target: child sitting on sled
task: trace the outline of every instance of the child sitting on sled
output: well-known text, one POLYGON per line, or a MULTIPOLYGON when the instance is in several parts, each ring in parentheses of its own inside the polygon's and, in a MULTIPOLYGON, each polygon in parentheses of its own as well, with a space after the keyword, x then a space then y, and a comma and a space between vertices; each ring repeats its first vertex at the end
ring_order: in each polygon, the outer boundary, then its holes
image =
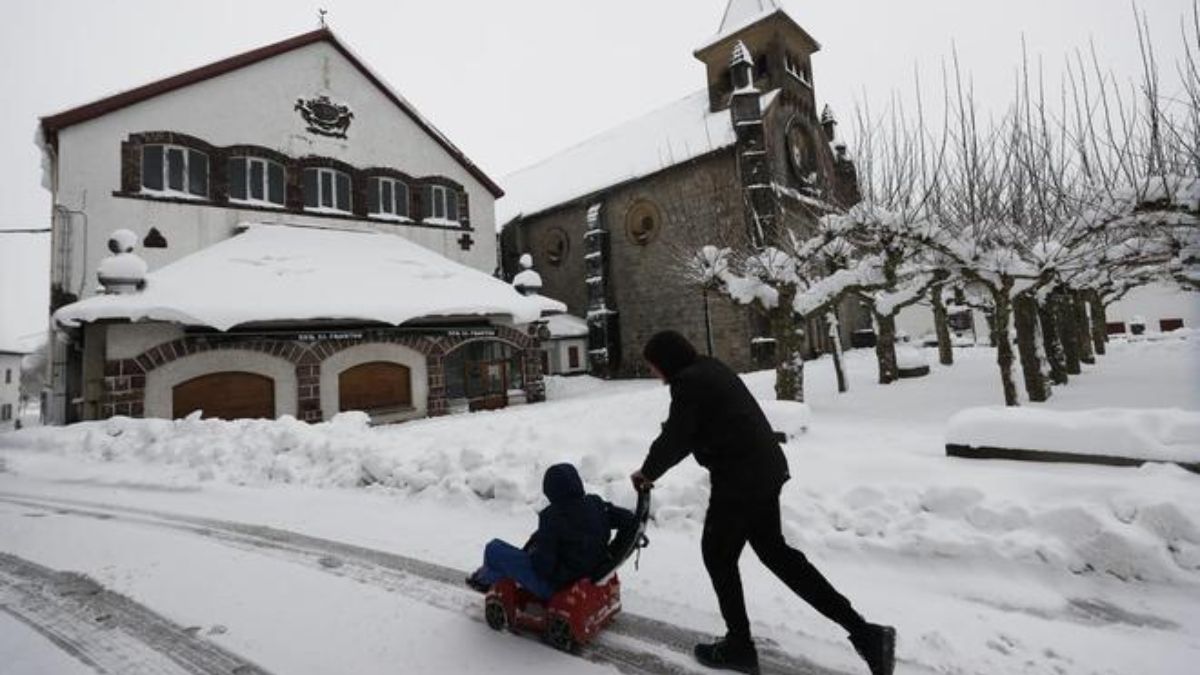
POLYGON ((564 463, 550 466, 544 474, 542 490, 551 503, 538 514, 538 527, 522 549, 499 539, 491 540, 485 548, 483 565, 467 579, 467 584, 480 592, 487 592, 493 584, 504 578, 510 578, 541 599, 547 600, 557 591, 594 572, 609 560, 610 530, 636 527, 636 516, 630 511, 607 502, 597 495, 585 494, 581 478, 573 465, 564 463))

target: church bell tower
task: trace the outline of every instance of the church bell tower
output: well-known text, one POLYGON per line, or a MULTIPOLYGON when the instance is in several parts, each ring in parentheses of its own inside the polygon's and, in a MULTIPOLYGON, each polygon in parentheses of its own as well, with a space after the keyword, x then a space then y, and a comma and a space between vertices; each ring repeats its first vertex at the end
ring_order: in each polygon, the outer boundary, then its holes
POLYGON ((729 0, 718 31, 695 50, 694 56, 706 65, 711 110, 715 112, 729 107, 737 84, 733 84, 731 52, 739 42, 755 56, 751 81, 761 91, 784 90, 806 103, 815 116, 811 56, 821 48, 817 41, 792 19, 776 0, 729 0))

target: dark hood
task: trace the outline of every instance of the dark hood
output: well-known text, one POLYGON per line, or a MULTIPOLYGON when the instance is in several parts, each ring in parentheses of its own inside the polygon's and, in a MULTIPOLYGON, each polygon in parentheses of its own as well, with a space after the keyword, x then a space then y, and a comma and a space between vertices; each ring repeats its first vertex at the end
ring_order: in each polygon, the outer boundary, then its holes
POLYGON ((585 494, 582 481, 575 467, 568 463, 552 465, 545 472, 543 482, 543 492, 552 504, 582 498, 585 494))
POLYGON ((682 370, 696 361, 698 355, 693 345, 681 334, 672 330, 666 330, 655 334, 646 344, 643 353, 645 359, 656 366, 668 381, 672 379, 682 370))

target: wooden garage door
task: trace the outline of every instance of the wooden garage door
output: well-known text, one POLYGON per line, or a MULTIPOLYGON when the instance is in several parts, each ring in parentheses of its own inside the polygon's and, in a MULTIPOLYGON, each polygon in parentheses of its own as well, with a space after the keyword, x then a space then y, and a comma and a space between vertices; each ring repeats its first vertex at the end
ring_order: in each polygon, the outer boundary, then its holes
POLYGON ((410 369, 400 364, 389 362, 378 361, 360 364, 339 373, 339 411, 356 410, 373 411, 408 407, 412 405, 410 369))
POLYGON ((271 378, 247 372, 220 372, 194 378, 177 385, 173 390, 173 413, 175 418, 182 418, 196 410, 202 410, 204 418, 238 419, 245 418, 275 418, 274 382, 271 378))

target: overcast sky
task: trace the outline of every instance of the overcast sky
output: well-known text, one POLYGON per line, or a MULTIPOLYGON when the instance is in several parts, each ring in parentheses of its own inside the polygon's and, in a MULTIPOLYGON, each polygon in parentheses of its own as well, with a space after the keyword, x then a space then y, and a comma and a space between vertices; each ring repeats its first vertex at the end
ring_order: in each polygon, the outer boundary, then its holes
MULTIPOLYGON (((208 0, 202 4, 153 0, 38 0, 6 3, 0 30, 0 158, 0 229, 49 226, 49 194, 40 187, 39 154, 32 141, 37 118, 316 28, 318 6, 328 9, 328 23, 344 41, 502 186, 505 175, 600 131, 702 88, 704 70, 691 51, 716 31, 727 0, 385 0, 208 0)), ((931 83, 954 41, 964 68, 970 71, 985 106, 999 108, 1011 88, 1023 34, 1031 55, 1044 58, 1052 82, 1067 52, 1094 42, 1104 65, 1125 81, 1135 77, 1140 66, 1129 0, 783 0, 783 5, 823 46, 814 59, 815 92, 847 121, 862 97, 881 101, 895 89, 910 90, 915 65, 931 83)), ((0 235, 0 349, 43 330, 48 281, 48 235, 0 235)), ((1181 53, 1179 19, 1191 10, 1193 0, 1142 0, 1140 7, 1148 16, 1160 60, 1168 69, 1181 53)))

